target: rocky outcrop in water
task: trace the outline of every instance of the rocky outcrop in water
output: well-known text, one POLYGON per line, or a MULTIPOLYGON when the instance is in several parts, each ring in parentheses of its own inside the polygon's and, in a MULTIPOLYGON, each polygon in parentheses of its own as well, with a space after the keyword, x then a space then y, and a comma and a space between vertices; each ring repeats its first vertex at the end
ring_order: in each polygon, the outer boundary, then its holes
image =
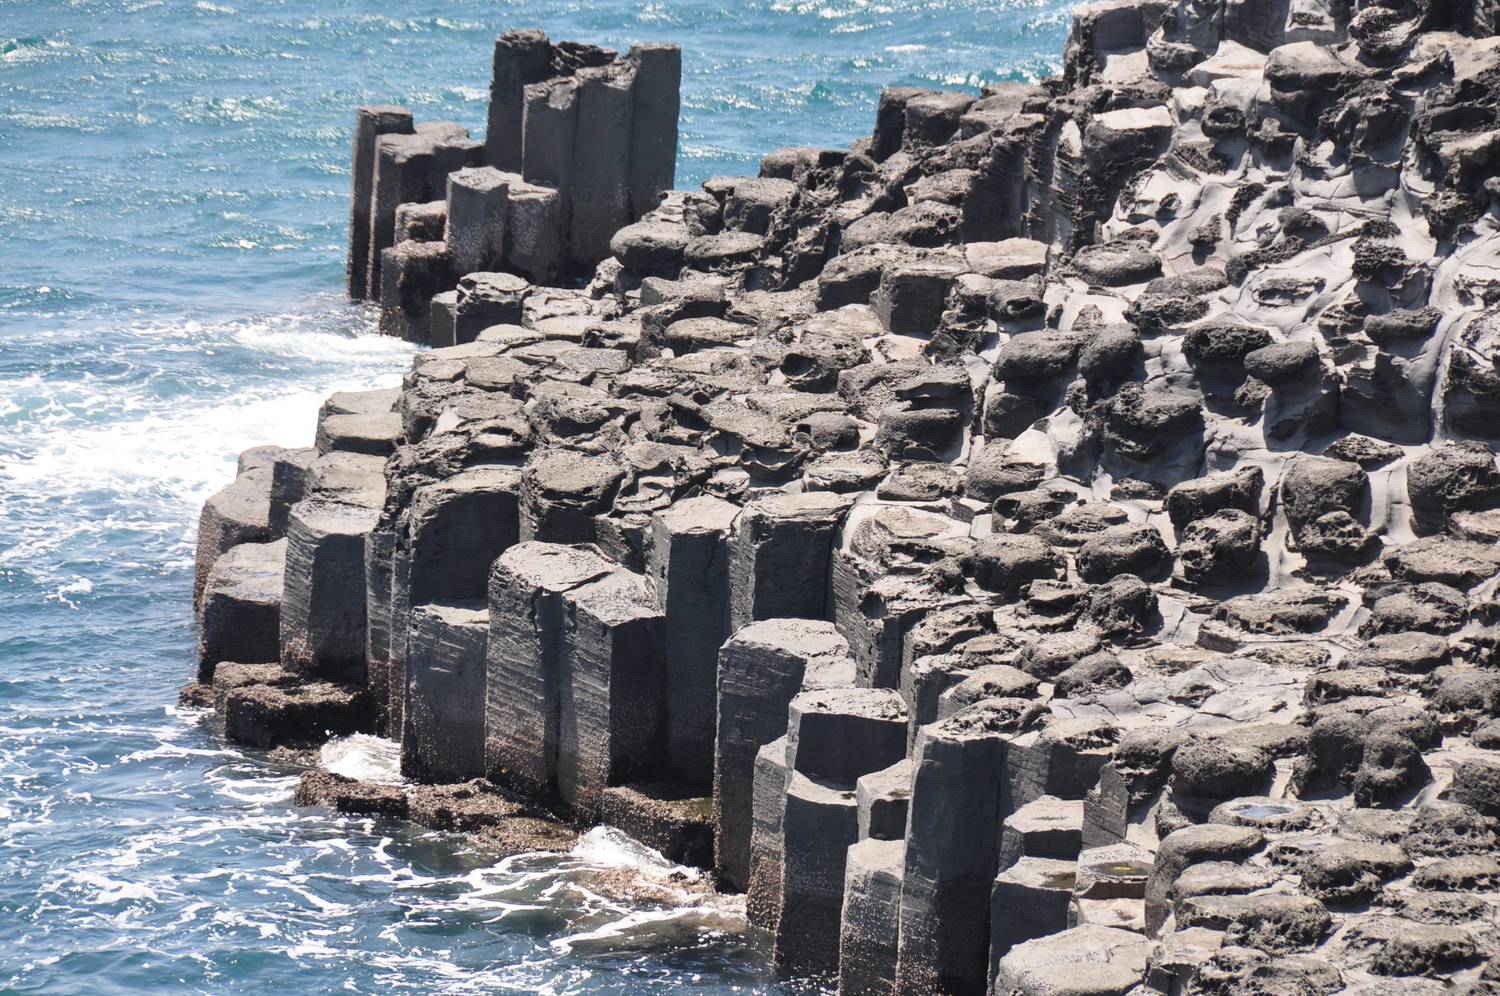
POLYGON ((969 94, 887 90, 871 136, 846 149, 789 148, 766 155, 759 173, 674 192, 661 153, 675 129, 676 51, 646 46, 625 57, 516 32, 499 39, 486 145, 388 108, 361 109, 355 151, 350 290, 381 302, 384 328, 439 347, 418 355, 400 390, 333 396, 321 413, 315 449, 249 451, 236 481, 206 503, 199 543, 200 678, 232 738, 267 746, 361 728, 400 739, 406 795, 308 776, 302 800, 435 822, 473 809, 517 843, 552 837, 506 819, 611 823, 747 892, 747 910, 787 975, 829 973, 844 993, 1484 993, 1500 987, 1500 602, 1500 380, 1499 43, 1489 2, 1110 0, 1077 10, 1061 78, 969 94), (539 267, 527 215, 532 197, 561 207, 539 267))

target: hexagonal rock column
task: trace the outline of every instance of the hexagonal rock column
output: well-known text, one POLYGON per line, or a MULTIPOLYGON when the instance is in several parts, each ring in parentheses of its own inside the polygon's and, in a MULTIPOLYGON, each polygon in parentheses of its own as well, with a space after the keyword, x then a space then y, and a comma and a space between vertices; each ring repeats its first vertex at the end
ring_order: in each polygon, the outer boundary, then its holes
POLYGON ((521 483, 520 539, 559 543, 592 543, 596 538, 594 516, 608 511, 624 478, 624 470, 610 458, 569 450, 556 450, 541 455, 527 464, 521 483))
POLYGON ((223 660, 244 663, 267 663, 279 661, 279 620, 284 581, 284 564, 287 544, 284 539, 269 543, 246 543, 233 547, 216 562, 207 579, 199 611, 198 680, 205 684, 211 682, 216 665, 223 660))
POLYGON ((281 662, 314 674, 362 684, 366 677, 366 640, 365 541, 377 523, 378 509, 316 498, 300 502, 291 509, 287 540, 284 589, 280 619, 281 662))
POLYGON ((632 92, 632 126, 629 171, 630 220, 635 221, 658 206, 661 194, 674 188, 680 106, 681 48, 671 44, 647 43, 633 46, 626 56, 635 68, 632 92))
POLYGON ((911 992, 982 993, 988 972, 989 912, 992 886, 997 870, 999 833, 1002 817, 1002 780, 1009 743, 1016 731, 1016 713, 1005 706, 1010 700, 982 701, 919 731, 913 758, 915 769, 910 806, 901 900, 897 990, 911 992))
POLYGON ((493 269, 503 261, 509 198, 508 176, 491 166, 464 168, 448 175, 446 193, 447 215, 444 239, 452 254, 455 271, 461 275, 493 269))
POLYGON ((432 300, 436 294, 452 289, 457 278, 452 252, 445 243, 404 241, 383 250, 381 254, 378 301, 381 306, 380 329, 381 333, 415 343, 428 343, 432 300))
POLYGON ((658 604, 663 613, 667 676, 665 706, 664 763, 689 784, 707 786, 712 784, 716 682, 719 650, 728 636, 728 564, 727 537, 740 508, 718 498, 706 496, 682 500, 652 516, 645 565, 654 585, 658 604))
POLYGON ((633 128, 632 118, 634 71, 629 62, 619 62, 578 71, 577 130, 584 140, 574 144, 571 178, 572 205, 569 234, 569 250, 573 265, 579 270, 589 270, 610 255, 609 242, 615 232, 630 223, 630 165, 633 128))
POLYGON ((380 687, 386 688, 384 705, 395 732, 403 728, 402 712, 407 681, 406 658, 411 612, 415 606, 431 603, 457 604, 485 600, 490 569, 498 556, 519 541, 519 472, 516 468, 480 466, 416 489, 393 538, 386 619, 389 629, 383 662, 372 652, 372 683, 379 699, 380 687), (382 662, 385 673, 375 675, 382 662))
POLYGON ((401 770, 409 779, 437 783, 465 781, 484 774, 484 742, 486 651, 489 623, 487 608, 481 602, 464 605, 424 604, 412 610, 406 664, 407 679, 401 739, 401 770))
POLYGON ((366 539, 365 552, 366 644, 367 678, 376 731, 394 739, 401 736, 403 718, 401 714, 405 697, 404 672, 399 676, 393 675, 391 647, 392 581, 397 529, 389 522, 379 522, 366 539))
POLYGON ((518 325, 522 324, 524 302, 531 285, 524 279, 513 274, 482 272, 468 274, 458 281, 453 312, 453 340, 450 344, 433 341, 433 346, 470 343, 485 329, 497 325, 518 325))
POLYGON ((535 30, 514 30, 497 37, 494 48, 485 145, 485 161, 491 166, 508 171, 519 171, 522 160, 522 121, 524 106, 523 92, 526 85, 542 81, 550 74, 552 48, 545 33, 535 30))
POLYGON ((1066 929, 1075 876, 1074 861, 1035 857, 1024 857, 1000 873, 995 880, 991 895, 990 978, 997 976, 999 960, 1017 944, 1066 929))
POLYGON ((744 888, 748 880, 753 778, 756 754, 761 747, 786 733, 789 704, 799 691, 851 686, 854 679, 854 663, 848 654, 848 644, 831 623, 798 619, 772 619, 745 626, 726 642, 719 655, 714 773, 714 801, 716 832, 716 867, 721 878, 736 888, 744 888))
POLYGON ((227 486, 206 500, 199 517, 194 584, 194 605, 199 604, 209 573, 221 556, 236 545, 251 542, 266 542, 270 540, 269 518, 272 467, 257 467, 248 469, 227 486))
MULTIPOLYGON (((447 155, 439 164, 439 146, 467 139, 467 130, 460 125, 449 123, 425 123, 416 127, 411 134, 387 133, 376 137, 374 155, 375 163, 370 196, 370 232, 364 297, 373 301, 379 298, 382 285, 381 254, 395 244, 395 216, 400 205, 408 203, 425 203, 434 200, 434 193, 443 190, 447 155)), ((454 168, 465 165, 459 161, 454 168)))
POLYGON ((730 540, 730 627, 736 630, 756 620, 779 618, 827 619, 830 561, 835 533, 853 499, 831 492, 813 492, 798 494, 780 494, 750 502, 736 522, 730 540))
POLYGON ((844 865, 848 848, 857 841, 857 807, 851 789, 795 772, 789 777, 783 820, 783 891, 781 909, 775 935, 774 960, 778 971, 796 975, 837 970, 838 948, 844 885, 844 865))
POLYGON ((955 553, 966 543, 967 526, 947 517, 893 506, 867 505, 854 508, 844 520, 831 552, 829 613, 848 639, 860 669, 860 685, 893 689, 899 682, 906 635, 931 610, 960 600, 915 576, 911 564, 921 556, 936 556, 946 548, 955 553))
POLYGON ((774 931, 781 916, 782 892, 782 875, 784 852, 783 822, 786 807, 789 772, 787 761, 787 738, 782 736, 764 746, 756 753, 753 774, 751 832, 748 880, 746 888, 746 919, 753 926, 774 931))
POLYGON ((347 295, 357 301, 367 296, 371 230, 371 196, 374 182, 376 141, 381 134, 410 134, 413 130, 412 113, 404 108, 386 105, 357 107, 351 174, 350 218, 346 281, 347 295))
POLYGON ((901 885, 904 868, 904 841, 868 839, 851 846, 847 851, 839 949, 839 992, 848 996, 887 996, 894 993, 901 885))
POLYGON ((489 777, 536 795, 550 795, 556 779, 565 614, 564 593, 612 574, 615 567, 591 551, 547 543, 523 542, 505 551, 496 561, 489 577, 490 629, 486 653, 485 768, 489 777))
POLYGON ((565 620, 561 644, 562 679, 559 694, 557 784, 560 797, 581 819, 596 819, 605 786, 626 781, 650 770, 659 750, 661 709, 664 693, 663 618, 643 577, 621 569, 563 593, 565 620))
POLYGON ((844 883, 844 854, 858 839, 858 807, 854 784, 863 775, 888 767, 905 757, 906 709, 897 692, 853 687, 800 692, 788 708, 787 760, 792 769, 787 784, 782 823, 782 867, 780 913, 775 929, 774 959, 779 970, 799 974, 836 970, 844 883))
POLYGON ((523 181, 518 174, 509 179, 509 201, 505 253, 508 265, 539 284, 556 280, 561 272, 564 254, 564 206, 560 192, 546 185, 523 181))

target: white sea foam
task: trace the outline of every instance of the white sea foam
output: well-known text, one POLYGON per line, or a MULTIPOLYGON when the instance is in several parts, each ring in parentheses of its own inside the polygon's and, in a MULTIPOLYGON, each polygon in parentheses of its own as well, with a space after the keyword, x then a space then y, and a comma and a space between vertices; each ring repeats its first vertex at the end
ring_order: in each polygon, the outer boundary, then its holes
POLYGON ((383 784, 399 784, 405 781, 400 772, 400 745, 394 741, 366 734, 355 734, 332 739, 321 748, 320 763, 325 770, 346 777, 383 784))

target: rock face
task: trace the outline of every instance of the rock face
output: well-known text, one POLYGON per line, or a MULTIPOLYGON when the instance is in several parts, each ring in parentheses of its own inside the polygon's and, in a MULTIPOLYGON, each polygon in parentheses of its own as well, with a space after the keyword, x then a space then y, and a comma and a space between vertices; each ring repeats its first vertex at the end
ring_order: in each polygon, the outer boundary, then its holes
POLYGON ((681 69, 681 52, 675 45, 643 44, 623 55, 593 45, 551 42, 537 31, 511 31, 496 39, 486 140, 479 142, 458 124, 414 124, 409 110, 387 106, 359 107, 353 153, 348 294, 380 304, 382 332, 441 347, 469 342, 487 326, 520 323, 519 307, 531 280, 543 283, 589 273, 611 254, 614 235, 654 210, 674 182, 681 69), (497 302, 465 284, 474 274, 517 281, 507 298, 517 312, 507 317, 497 302))
POLYGON ((789 148, 768 153, 758 176, 671 187, 680 54, 667 45, 616 53, 515 31, 498 40, 486 141, 385 107, 360 110, 355 138, 350 293, 382 303, 384 329, 428 342, 397 391, 331 397, 310 450, 255 449, 202 513, 196 580, 201 666, 190 700, 215 703, 228 736, 267 748, 360 729, 400 738, 407 785, 398 790, 310 775, 299 800, 484 834, 505 847, 568 847, 571 824, 610 821, 739 891, 781 974, 834 978, 848 994, 1489 992, 1500 974, 1494 927, 1500 884, 1500 484, 1498 412, 1500 57, 1488 4, 1108 0, 1077 9, 1060 79, 969 94, 888 90, 870 136, 847 149, 789 148))

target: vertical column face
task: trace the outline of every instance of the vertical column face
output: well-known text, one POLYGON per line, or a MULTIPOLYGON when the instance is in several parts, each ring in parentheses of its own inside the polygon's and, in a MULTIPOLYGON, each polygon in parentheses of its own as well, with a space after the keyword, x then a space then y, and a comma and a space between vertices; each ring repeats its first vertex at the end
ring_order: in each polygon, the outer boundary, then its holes
POLYGON ((865 839, 849 848, 846 859, 845 884, 839 951, 839 991, 854 996, 888 996, 894 992, 901 883, 904 864, 904 843, 899 840, 865 839))
POLYGON ((573 151, 569 249, 573 264, 579 271, 591 269, 610 255, 609 242, 614 233, 630 223, 630 165, 632 145, 633 67, 627 62, 578 71, 577 126, 573 151))
POLYGON ((394 244, 396 210, 401 203, 429 201, 429 183, 432 166, 431 143, 414 134, 385 134, 375 140, 375 164, 371 187, 369 215, 370 221, 369 256, 365 271, 366 284, 363 298, 378 301, 381 288, 381 254, 394 244))
POLYGON ((681 778, 694 785, 712 784, 715 689, 719 649, 728 636, 728 594, 727 537, 739 507, 716 498, 706 496, 683 501, 653 515, 646 562, 664 617, 667 677, 665 729, 666 761, 681 778))
POLYGON ((383 134, 410 134, 413 130, 411 111, 399 107, 382 105, 359 107, 356 112, 356 124, 353 148, 349 245, 346 270, 348 295, 357 301, 367 296, 369 284, 367 271, 371 257, 370 247, 371 229, 371 198, 375 175, 376 139, 383 134))
POLYGON ((412 548, 411 603, 458 602, 484 598, 493 561, 519 541, 518 497, 520 474, 516 468, 480 466, 414 491, 408 521, 412 548))
POLYGON ((504 254, 508 266, 524 274, 537 283, 547 283, 556 279, 561 271, 563 259, 563 220, 561 195, 553 188, 524 182, 519 175, 512 175, 504 254))
POLYGON ((366 676, 366 633, 365 544, 379 517, 376 509, 310 498, 293 507, 288 531, 280 642, 282 663, 322 676, 364 683, 366 676))
POLYGON ((525 86, 545 79, 551 70, 552 47, 544 33, 532 29, 506 32, 496 40, 493 58, 493 69, 485 144, 485 163, 505 171, 517 172, 521 169, 522 147, 522 127, 525 86))
POLYGON ((247 542, 267 542, 270 538, 270 518, 272 467, 251 468, 239 475, 235 481, 209 498, 200 513, 196 558, 194 594, 195 605, 199 602, 210 571, 221 556, 235 545, 247 542))
POLYGON ((835 532, 852 499, 830 492, 810 492, 793 495, 777 495, 750 503, 737 521, 730 544, 731 627, 735 630, 753 621, 774 618, 826 618, 831 554, 835 532))
POLYGON ((988 971, 989 913, 992 885, 997 870, 1003 773, 1007 746, 1015 721, 990 704, 981 702, 919 732, 914 758, 915 774, 909 811, 901 902, 897 991, 975 993, 983 991, 988 971))
POLYGON ((577 128, 578 82, 572 78, 562 78, 526 86, 524 104, 521 173, 526 183, 555 188, 562 197, 564 204, 568 204, 577 128))
POLYGON ((745 627, 725 643, 719 657, 714 783, 714 802, 716 826, 716 865, 722 878, 743 889, 748 878, 754 762, 759 748, 786 733, 789 702, 805 684, 853 683, 854 667, 846 642, 830 622, 779 618, 745 627))
POLYGON ((480 777, 484 772, 484 749, 485 689, 488 616, 482 602, 463 605, 421 605, 412 610, 407 659, 407 690, 401 737, 403 774, 422 782, 455 782, 480 777))
POLYGON ((605 787, 630 780, 632 774, 650 771, 659 748, 660 711, 664 676, 661 616, 642 577, 621 569, 564 593, 565 617, 561 645, 557 779, 559 796, 579 818, 596 819, 605 787))
POLYGON ((390 648, 391 598, 392 577, 396 540, 394 528, 384 524, 371 531, 365 550, 366 628, 368 678, 374 705, 377 729, 392 738, 400 736, 404 699, 404 676, 393 674, 390 648))
POLYGON ((589 551, 554 544, 526 542, 512 547, 497 559, 489 579, 490 630, 487 648, 485 728, 486 732, 485 765, 488 776, 534 793, 549 793, 556 782, 564 614, 563 593, 610 574, 614 567, 589 551))
POLYGON ((792 772, 788 782, 783 820, 782 907, 776 929, 774 957, 779 970, 799 974, 836 971, 844 890, 844 872, 848 848, 857 842, 857 809, 852 791, 792 772))
POLYGON ((206 581, 199 613, 199 682, 211 683, 216 665, 223 660, 244 663, 273 663, 279 660, 278 638, 280 605, 284 583, 284 564, 286 544, 285 539, 267 543, 243 543, 232 548, 216 562, 206 581))
POLYGON ((780 917, 782 901, 783 827, 788 782, 787 739, 783 736, 763 746, 756 754, 752 778, 752 807, 748 878, 745 903, 747 920, 751 925, 774 931, 780 917))
POLYGON ((461 276, 478 271, 493 269, 502 261, 509 196, 509 184, 506 175, 491 167, 463 168, 447 176, 447 220, 445 239, 453 255, 455 272, 461 276))
POLYGON ((627 57, 635 64, 632 113, 632 131, 630 155, 630 220, 635 221, 656 207, 661 194, 675 187, 675 168, 680 110, 681 50, 677 45, 644 44, 632 47, 627 57))

